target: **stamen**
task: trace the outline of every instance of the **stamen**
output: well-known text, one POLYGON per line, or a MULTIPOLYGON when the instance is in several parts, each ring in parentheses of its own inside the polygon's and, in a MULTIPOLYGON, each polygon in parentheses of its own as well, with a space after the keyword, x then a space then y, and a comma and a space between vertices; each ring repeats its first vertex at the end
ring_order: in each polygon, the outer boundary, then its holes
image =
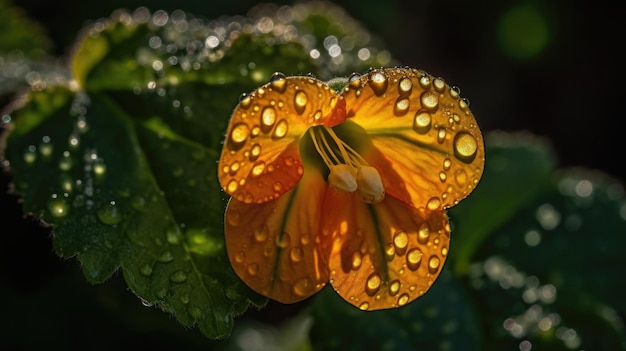
POLYGON ((329 170, 328 181, 335 188, 342 191, 353 192, 358 190, 361 197, 364 202, 373 204, 382 201, 385 196, 385 190, 379 172, 374 167, 370 166, 364 158, 356 151, 337 136, 333 129, 326 127, 321 128, 311 128, 309 131, 312 141, 316 150, 329 170), (327 134, 333 140, 334 144, 332 147, 327 138, 327 134))

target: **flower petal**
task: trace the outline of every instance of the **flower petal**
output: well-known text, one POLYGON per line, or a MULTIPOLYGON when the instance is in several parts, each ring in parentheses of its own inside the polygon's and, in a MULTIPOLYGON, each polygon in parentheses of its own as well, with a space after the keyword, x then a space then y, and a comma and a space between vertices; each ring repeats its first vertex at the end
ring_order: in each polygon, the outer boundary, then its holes
POLYGON ((345 98, 349 120, 361 126, 369 136, 369 143, 364 144, 361 155, 380 172, 387 193, 416 208, 424 206, 433 210, 453 206, 468 195, 475 187, 482 175, 485 158, 483 138, 466 100, 459 97, 459 90, 448 85, 440 78, 436 78, 418 70, 395 68, 374 70, 358 79, 353 78, 342 94, 345 98))
POLYGON ((293 188, 302 175, 303 171, 298 147, 299 141, 309 126, 318 125, 333 126, 345 120, 345 102, 337 93, 319 80, 308 77, 289 77, 279 74, 273 77, 271 81, 242 98, 232 115, 227 132, 219 163, 218 174, 221 185, 225 191, 236 199, 248 203, 260 203, 269 201, 283 194, 293 188), (281 183, 280 187, 273 186, 276 182, 281 183))
POLYGON ((319 291, 328 281, 328 271, 325 254, 320 246, 315 244, 322 239, 317 237, 319 232, 320 214, 323 195, 327 186, 320 172, 307 172, 296 186, 278 199, 258 205, 244 203, 231 198, 226 212, 225 225, 225 235, 228 255, 235 272, 250 288, 263 295, 283 303, 292 303, 300 301, 319 291))
POLYGON ((382 201, 374 205, 364 203, 353 193, 338 192, 331 188, 327 193, 324 202, 323 226, 322 231, 334 237, 329 257, 330 281, 333 287, 346 301, 364 310, 388 309, 405 305, 422 295, 428 290, 440 273, 449 250, 450 228, 445 211, 431 211, 424 209, 415 209, 392 197, 388 196, 382 201))

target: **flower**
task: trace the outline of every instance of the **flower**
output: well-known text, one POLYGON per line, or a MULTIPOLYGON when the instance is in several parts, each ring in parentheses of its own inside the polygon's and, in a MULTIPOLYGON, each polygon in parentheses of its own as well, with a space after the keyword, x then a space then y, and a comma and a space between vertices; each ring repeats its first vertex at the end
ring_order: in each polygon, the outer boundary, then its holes
POLYGON ((225 237, 229 259, 237 275, 256 292, 283 303, 298 302, 316 293, 328 283, 348 302, 365 311, 403 306, 426 293, 441 271, 450 247, 450 227, 446 211, 468 195, 477 185, 484 167, 484 149, 482 135, 465 99, 460 98, 458 89, 420 70, 406 68, 372 69, 364 75, 353 74, 337 92, 327 84, 312 77, 287 77, 279 72, 266 84, 241 98, 231 117, 219 163, 218 174, 222 188, 231 196, 225 215, 225 237))

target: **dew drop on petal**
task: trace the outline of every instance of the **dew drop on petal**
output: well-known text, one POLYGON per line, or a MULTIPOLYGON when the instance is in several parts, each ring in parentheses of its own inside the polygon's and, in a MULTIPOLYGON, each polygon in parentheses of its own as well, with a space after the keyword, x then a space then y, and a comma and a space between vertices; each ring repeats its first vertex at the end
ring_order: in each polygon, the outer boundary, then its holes
POLYGON ((364 310, 364 311, 369 309, 369 304, 368 302, 364 302, 359 305, 359 309, 364 310))
POLYGON ((427 203, 427 208, 432 211, 439 209, 441 206, 441 200, 440 198, 435 196, 430 198, 427 203))
POLYGON ((423 223, 420 227, 418 231, 418 235, 417 238, 418 242, 422 244, 426 244, 428 242, 430 235, 430 228, 428 224, 427 223, 423 223))
POLYGON ((431 91, 427 91, 421 94, 420 100, 423 107, 424 108, 430 111, 432 111, 436 110, 438 106, 439 100, 437 93, 431 91))
POLYGON ((258 272, 258 268, 259 270, 258 264, 254 263, 253 263, 249 265, 248 264, 247 270, 248 274, 252 276, 256 275, 258 272))
POLYGON ((398 306, 403 306, 408 302, 409 298, 408 294, 402 294, 398 299, 398 306))
POLYGON ((453 144, 455 157, 463 162, 467 163, 471 163, 474 159, 477 153, 478 148, 478 144, 476 138, 472 135, 466 132, 460 132, 455 135, 453 144))
POLYGON ((300 279, 294 283, 293 288, 293 292, 296 296, 305 297, 303 296, 308 296, 312 290, 313 286, 313 285, 310 279, 305 277, 300 279))
POLYGON ((408 77, 404 77, 399 81, 398 85, 398 89, 399 93, 401 96, 405 96, 410 94, 412 89, 412 81, 408 77))
POLYGON ((407 267, 412 270, 416 270, 418 269, 422 259, 423 254, 421 250, 418 248, 412 248, 407 252, 406 259, 407 263, 407 267))
POLYGON ((298 114, 302 114, 304 111, 308 102, 308 95, 303 91, 299 91, 295 94, 294 99, 294 107, 296 111, 298 114))
POLYGON ((257 228, 254 232, 254 237, 256 241, 261 242, 266 241, 268 237, 269 233, 269 229, 267 225, 264 225, 259 228, 257 228))
POLYGON ((441 144, 445 142, 447 133, 446 129, 442 127, 440 127, 437 131, 437 142, 441 144))
POLYGON ((393 280, 395 281, 390 282, 389 289, 389 294, 392 296, 394 296, 399 292, 400 288, 400 282, 397 280, 393 280))
POLYGON ((292 262, 299 262, 301 261, 303 257, 303 253, 302 248, 298 247, 292 247, 290 251, 290 258, 292 262))
POLYGON ((408 243, 408 234, 404 231, 399 231, 394 234, 393 242, 394 244, 396 249, 401 250, 405 249, 407 247, 408 243))
POLYGON ((262 174, 265 169, 265 163, 262 161, 260 161, 255 164, 254 165, 251 172, 253 176, 258 176, 262 174))
POLYGON ((271 106, 269 106, 264 108, 261 114, 261 129, 265 132, 269 131, 274 125, 276 121, 276 118, 277 114, 275 108, 271 106))
POLYGON ((430 130, 432 118, 430 113, 422 109, 417 111, 414 118, 413 125, 413 129, 419 134, 426 134, 430 130))
POLYGON ((243 123, 237 123, 233 128, 230 135, 230 140, 233 144, 237 145, 241 145, 242 144, 246 141, 250 134, 250 129, 247 124, 243 123))
POLYGON ((360 252, 359 251, 355 251, 352 255, 352 262, 351 260, 352 265, 352 269, 355 270, 359 269, 362 263, 362 256, 360 252))
POLYGON ((369 83, 372 89, 377 96, 380 96, 385 93, 388 84, 388 80, 384 73, 381 71, 377 71, 372 74, 369 83))
POLYGON ((282 138, 287 134, 288 128, 288 124, 286 120, 282 118, 277 124, 274 131, 273 137, 276 138, 282 138))
POLYGON ((280 72, 276 72, 271 76, 270 80, 270 84, 273 89, 281 93, 285 91, 287 84, 287 80, 285 74, 284 74, 280 72))
POLYGON ((409 99, 401 97, 396 100, 396 102, 394 106, 394 114, 397 116, 402 116, 408 112, 410 105, 409 99))
POLYGON ((428 263, 428 268, 429 272, 433 273, 433 274, 437 272, 439 268, 440 264, 440 260, 438 256, 437 256, 434 255, 430 257, 428 263))
POLYGON ((376 273, 371 273, 366 282, 366 293, 370 295, 372 295, 376 293, 380 287, 382 282, 380 275, 376 273))

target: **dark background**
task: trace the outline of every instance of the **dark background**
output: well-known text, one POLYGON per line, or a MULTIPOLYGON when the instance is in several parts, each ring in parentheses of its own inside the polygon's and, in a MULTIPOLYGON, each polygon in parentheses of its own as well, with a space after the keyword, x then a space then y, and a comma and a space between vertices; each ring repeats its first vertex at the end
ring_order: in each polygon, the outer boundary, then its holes
MULTIPOLYGON (((624 111, 623 51, 626 13, 606 1, 582 2, 565 0, 547 1, 414 1, 348 0, 338 2, 349 14, 382 39, 390 53, 404 65, 423 69, 432 74, 444 77, 449 84, 459 86, 464 97, 469 98, 472 110, 482 130, 529 131, 550 141, 555 150, 560 167, 584 167, 603 171, 623 181, 626 177, 624 168, 626 135, 623 130, 624 111), (517 55, 507 47, 523 44, 528 37, 540 41, 542 32, 537 29, 545 29, 545 39, 539 49, 528 55, 517 55), (535 17, 526 23, 522 17, 507 23, 519 9, 531 9, 535 17), (502 36, 507 32, 504 28, 512 28, 512 39, 503 41, 502 36)), ((62 270, 71 270, 73 276, 80 276, 77 262, 62 262, 54 255, 47 229, 40 229, 33 219, 23 219, 17 198, 5 194, 10 179, 4 173, 0 178, 0 206, 3 237, 0 271, 17 293, 34 296, 62 270)), ((222 15, 244 15, 257 1, 194 1, 188 0, 166 1, 140 1, 16 0, 15 4, 21 7, 32 20, 41 24, 53 42, 52 55, 62 58, 69 50, 79 30, 92 20, 107 16, 117 8, 134 9, 143 5, 153 11, 181 9, 201 17, 216 18, 222 15)), ((77 314, 75 326, 81 326, 81 311, 73 311, 77 314)), ((85 281, 80 291, 94 292, 85 281)))

